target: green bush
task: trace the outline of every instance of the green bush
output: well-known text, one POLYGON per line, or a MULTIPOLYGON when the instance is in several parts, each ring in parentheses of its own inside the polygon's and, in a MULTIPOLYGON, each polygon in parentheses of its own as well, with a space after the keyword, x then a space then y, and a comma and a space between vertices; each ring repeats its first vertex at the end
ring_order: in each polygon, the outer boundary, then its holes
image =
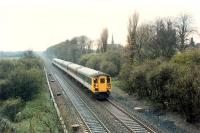
POLYGON ((85 66, 86 66, 86 65, 88 61, 92 55, 93 54, 89 54, 81 56, 81 58, 79 60, 79 64, 85 66))
POLYGON ((11 86, 11 81, 6 79, 7 80, 0 80, 0 99, 7 99, 11 97, 13 97, 13 96, 14 92, 13 94, 14 90, 11 86))
POLYGON ((42 62, 40 58, 34 57, 33 58, 29 57, 26 57, 19 59, 18 64, 17 68, 18 67, 21 69, 32 69, 30 68, 42 69, 42 62))
POLYGON ((13 64, 15 64, 15 60, 12 61, 8 60, 0 60, 0 79, 2 79, 6 78, 9 74, 9 73, 13 68, 14 70, 15 65, 13 64))
POLYGON ((111 76, 115 76, 116 72, 117 74, 117 69, 116 65, 113 64, 113 63, 106 61, 102 61, 100 65, 100 71, 104 72, 111 75, 111 76))
POLYGON ((148 81, 149 79, 149 84, 151 99, 156 102, 160 103, 164 105, 164 104, 168 98, 167 93, 170 86, 171 85, 175 84, 174 81, 176 73, 177 66, 174 64, 164 63, 154 68, 149 74, 148 81))
POLYGON ((139 97, 148 96, 149 94, 148 86, 148 82, 146 77, 146 73, 143 71, 134 71, 131 75, 129 79, 129 81, 131 84, 131 92, 135 92, 137 93, 139 97))
POLYGON ((187 121, 190 122, 194 122, 199 120, 200 116, 200 71, 199 73, 200 66, 196 66, 192 65, 190 66, 183 66, 179 68, 177 77, 174 79, 176 83, 171 86, 172 89, 170 91, 171 95, 173 95, 173 100, 170 101, 174 101, 172 102, 177 103, 176 106, 178 108, 176 108, 179 112, 183 113, 186 118, 187 121))
POLYGON ((121 70, 121 65, 123 61, 123 59, 121 53, 120 53, 117 51, 110 51, 105 53, 101 56, 103 56, 103 60, 110 62, 116 66, 116 71, 114 72, 114 76, 115 75, 119 74, 120 68, 121 70))
POLYGON ((23 106, 23 101, 22 103, 21 99, 17 98, 19 99, 8 99, 8 100, 4 102, 3 109, 2 113, 6 116, 11 120, 14 121, 15 119, 16 114, 21 110, 23 106))
POLYGON ((10 77, 9 80, 12 81, 12 86, 11 84, 10 88, 14 88, 14 92, 11 93, 14 93, 14 96, 18 96, 22 98, 22 99, 26 101, 32 99, 34 95, 36 95, 41 87, 42 81, 43 81, 41 77, 42 77, 42 72, 40 70, 33 68, 29 70, 26 70, 18 69, 13 72, 10 77))
POLYGON ((92 55, 88 61, 87 60, 86 67, 88 67, 96 70, 100 70, 100 65, 102 61, 102 59, 100 55, 93 55, 93 57, 92 55))
POLYGON ((128 81, 129 77, 130 77, 131 73, 130 73, 132 69, 132 66, 129 64, 125 64, 123 65, 122 66, 120 72, 118 77, 119 77, 120 80, 123 80, 128 81))
POLYGON ((156 108, 179 112, 180 114, 184 115, 188 122, 195 122, 200 120, 200 75, 199 52, 195 50, 196 51, 187 51, 183 53, 175 55, 170 61, 160 59, 152 60, 145 60, 142 64, 136 65, 123 65, 120 72, 119 77, 123 84, 127 86, 126 89, 129 93, 135 93, 141 98, 147 98, 152 101, 153 101, 156 108))
POLYGON ((120 71, 119 76, 120 80, 125 80, 126 84, 130 86, 128 88, 129 92, 133 93, 134 92, 139 93, 137 94, 141 97, 149 95, 149 85, 147 77, 149 72, 153 70, 157 65, 161 64, 161 59, 156 59, 158 60, 145 60, 144 63, 143 63, 139 65, 135 65, 131 66, 130 64, 126 64, 122 65, 122 67, 120 71))
POLYGON ((7 61, 1 61, 0 64, 1 79, 0 82, 0 99, 5 99, 17 97, 21 97, 24 100, 30 100, 36 93, 37 95, 38 90, 41 86, 42 78, 41 80, 42 74, 42 64, 40 59, 35 57, 24 57, 17 60, 7 61))
POLYGON ((200 50, 196 50, 192 49, 194 50, 188 50, 182 53, 179 53, 174 56, 171 60, 172 62, 180 64, 191 64, 196 65, 194 64, 199 65, 200 65, 200 50))

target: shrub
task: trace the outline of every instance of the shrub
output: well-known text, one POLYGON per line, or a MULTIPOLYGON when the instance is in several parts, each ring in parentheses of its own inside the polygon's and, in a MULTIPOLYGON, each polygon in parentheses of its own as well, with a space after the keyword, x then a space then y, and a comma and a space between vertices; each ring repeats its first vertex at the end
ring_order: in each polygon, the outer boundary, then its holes
POLYGON ((14 93, 14 96, 18 96, 22 98, 22 99, 26 101, 31 99, 35 95, 36 95, 39 89, 40 87, 41 89, 42 79, 42 72, 40 70, 33 68, 29 70, 25 70, 19 69, 15 70, 11 75, 9 80, 12 81, 12 84, 10 88, 13 88, 15 91, 11 93, 14 93))
POLYGON ((176 111, 185 116, 186 120, 189 122, 193 122, 200 121, 200 62, 200 51, 196 50, 188 50, 180 54, 175 55, 171 60, 166 60, 161 58, 153 60, 145 60, 143 63, 130 65, 128 64, 124 64, 121 69, 119 76, 119 78, 122 82, 129 93, 135 93, 141 98, 147 97, 149 100, 153 101, 156 106, 160 109, 167 109, 171 111, 176 111))
POLYGON ((119 75, 119 79, 121 80, 128 81, 129 77, 130 77, 130 73, 132 69, 132 66, 129 64, 126 64, 122 65, 119 75))
POLYGON ((179 104, 176 104, 177 110, 182 113, 183 113, 186 118, 187 121, 189 122, 193 122, 198 121, 198 120, 200 117, 200 78, 200 71, 199 73, 200 66, 196 66, 190 65, 192 66, 183 66, 179 68, 177 77, 175 80, 175 84, 172 85, 172 88, 174 88, 170 90, 171 94, 175 94, 172 96, 174 96, 173 101, 179 104))
POLYGON ((102 61, 102 60, 101 56, 97 55, 93 55, 95 56, 91 56, 89 60, 87 61, 86 66, 87 67, 97 70, 100 70, 100 65, 102 61))
POLYGON ((17 98, 19 99, 10 99, 4 102, 3 109, 2 113, 6 116, 11 120, 14 121, 15 119, 16 114, 21 110, 23 106, 23 101, 22 103, 21 99, 17 98))
POLYGON ((180 64, 193 64, 200 65, 200 50, 189 50, 185 51, 186 52, 176 54, 171 60, 172 62, 180 64))
POLYGON ((119 72, 121 68, 122 61, 123 61, 121 53, 120 53, 116 51, 108 51, 110 52, 105 52, 107 53, 103 54, 103 60, 105 60, 109 62, 110 62, 116 66, 116 72, 113 74, 115 75, 119 74, 119 72))
POLYGON ((130 72, 132 68, 133 67, 129 64, 126 64, 122 65, 120 72, 118 78, 119 76, 120 82, 124 85, 120 85, 119 87, 123 86, 121 87, 126 91, 130 93, 132 93, 131 89, 130 85, 131 87, 131 82, 129 82, 130 72))
POLYGON ((9 74, 9 73, 13 68, 14 70, 15 65, 14 67, 15 60, 12 61, 12 62, 9 60, 0 60, 0 79, 2 79, 6 78, 9 74))
POLYGON ((17 68, 18 67, 20 67, 22 70, 22 68, 27 69, 35 68, 38 69, 42 69, 42 62, 40 58, 35 58, 37 57, 32 58, 28 57, 26 57, 19 59, 17 68))
POLYGON ((79 60, 79 64, 85 66, 86 66, 86 65, 88 61, 92 55, 93 54, 86 54, 88 55, 83 55, 79 60))
POLYGON ((159 59, 155 60, 145 60, 144 63, 137 65, 132 66, 128 65, 124 65, 121 70, 120 73, 120 79, 128 79, 124 82, 130 82, 127 84, 131 85, 129 87, 129 92, 135 92, 141 97, 145 96, 149 96, 150 90, 149 86, 149 82, 147 78, 150 71, 151 72, 157 65, 161 64, 161 60, 159 59))
POLYGON ((0 99, 7 99, 13 96, 14 92, 13 94, 14 91, 12 87, 11 89, 11 84, 10 80, 0 80, 0 99))
POLYGON ((137 93, 139 97, 147 96, 149 95, 148 88, 148 82, 146 77, 146 73, 143 71, 134 71, 131 75, 129 79, 129 82, 133 83, 131 85, 132 88, 131 89, 132 92, 136 92, 137 93))
POLYGON ((100 67, 100 71, 104 72, 111 75, 111 76, 115 76, 117 73, 117 69, 116 65, 115 65, 112 63, 107 61, 103 61, 102 63, 101 61, 100 67))
POLYGON ((150 87, 149 85, 151 95, 151 99, 155 101, 164 105, 164 104, 168 99, 167 93, 170 86, 170 85, 174 84, 175 74, 176 76, 176 70, 177 68, 175 64, 163 63, 162 65, 155 67, 153 71, 149 73, 149 79, 150 87))

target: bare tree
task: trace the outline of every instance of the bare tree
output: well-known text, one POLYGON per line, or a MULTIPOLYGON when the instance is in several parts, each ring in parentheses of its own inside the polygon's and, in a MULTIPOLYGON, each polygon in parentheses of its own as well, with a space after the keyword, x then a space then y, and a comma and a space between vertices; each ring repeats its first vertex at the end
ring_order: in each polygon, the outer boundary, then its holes
POLYGON ((87 51, 85 51, 88 43, 90 41, 89 38, 83 35, 81 36, 76 38, 77 40, 78 45, 79 44, 81 50, 81 54, 83 54, 87 51))
POLYGON ((137 12, 133 12, 135 13, 131 16, 130 15, 128 26, 128 34, 127 39, 129 52, 128 55, 129 53, 129 58, 132 64, 133 61, 134 55, 135 50, 134 52, 134 48, 137 42, 136 39, 137 41, 137 29, 139 18, 139 14, 137 12))
POLYGON ((92 51, 92 41, 90 39, 88 42, 87 40, 86 47, 87 53, 93 52, 92 51))
POLYGON ((185 13, 183 14, 181 14, 177 19, 176 28, 177 32, 177 36, 179 47, 177 48, 181 51, 185 49, 188 41, 190 39, 188 39, 191 34, 195 32, 194 28, 192 26, 192 17, 189 15, 185 13))
POLYGON ((99 39, 95 41, 96 52, 99 53, 102 51, 102 43, 100 39, 99 39))
POLYGON ((101 35, 102 47, 102 52, 106 52, 107 48, 108 32, 108 29, 106 28, 105 27, 102 31, 101 35))
POLYGON ((141 61, 145 58, 149 58, 148 57, 151 52, 150 48, 154 37, 153 26, 149 24, 143 24, 139 26, 137 30, 137 43, 138 53, 138 57, 141 61))

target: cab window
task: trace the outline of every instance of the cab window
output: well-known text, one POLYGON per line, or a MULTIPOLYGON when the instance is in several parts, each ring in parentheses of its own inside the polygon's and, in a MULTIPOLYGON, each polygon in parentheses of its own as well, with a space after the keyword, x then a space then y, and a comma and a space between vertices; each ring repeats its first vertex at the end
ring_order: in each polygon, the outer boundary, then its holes
POLYGON ((107 77, 107 83, 110 83, 110 79, 111 78, 107 77))
POLYGON ((97 79, 94 79, 94 83, 97 83, 97 79))
POLYGON ((100 81, 100 83, 105 83, 105 79, 103 78, 101 78, 100 81))

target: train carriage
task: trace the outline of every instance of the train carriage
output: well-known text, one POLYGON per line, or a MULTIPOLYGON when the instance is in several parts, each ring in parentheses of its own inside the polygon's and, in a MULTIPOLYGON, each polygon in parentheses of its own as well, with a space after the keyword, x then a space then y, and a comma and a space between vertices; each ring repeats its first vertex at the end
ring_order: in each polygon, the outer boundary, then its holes
POLYGON ((111 90, 111 79, 110 75, 107 74, 93 69, 89 68, 70 62, 55 58, 54 58, 52 63, 59 68, 64 71, 69 75, 75 79, 80 83, 91 91, 94 96, 98 99, 103 99, 108 98, 111 90))

